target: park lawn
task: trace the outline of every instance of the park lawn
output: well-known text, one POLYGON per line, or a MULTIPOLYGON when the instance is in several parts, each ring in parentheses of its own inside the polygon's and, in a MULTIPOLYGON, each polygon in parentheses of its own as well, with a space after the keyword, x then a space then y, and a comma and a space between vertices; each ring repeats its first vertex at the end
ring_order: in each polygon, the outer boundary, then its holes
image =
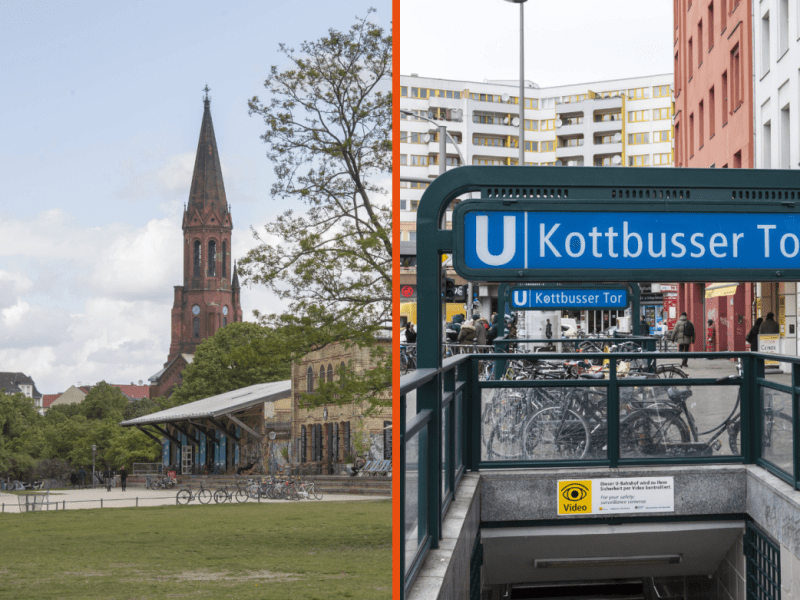
POLYGON ((391 505, 390 501, 340 502, 302 502, 291 503, 202 505, 81 510, 0 515, 0 599, 123 598, 127 599, 200 598, 318 599, 345 598, 372 600, 391 597, 391 505))

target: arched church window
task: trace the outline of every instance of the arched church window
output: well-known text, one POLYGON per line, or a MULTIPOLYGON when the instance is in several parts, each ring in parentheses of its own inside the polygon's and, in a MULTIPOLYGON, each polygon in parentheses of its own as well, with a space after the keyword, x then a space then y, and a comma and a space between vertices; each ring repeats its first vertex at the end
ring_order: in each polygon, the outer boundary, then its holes
POLYGON ((201 241, 194 241, 194 255, 193 253, 194 260, 194 270, 193 268, 194 277, 200 277, 201 273, 201 241))
POLYGON ((193 337, 195 338, 199 338, 200 336, 200 320, 198 316, 194 316, 193 319, 192 323, 193 329, 193 337))
POLYGON ((332 364, 329 364, 327 370, 327 379, 328 383, 332 383, 333 381, 333 369, 332 364))
POLYGON ((311 366, 309 366, 307 370, 307 392, 313 392, 314 387, 313 384, 313 376, 314 378, 313 370, 311 366))
POLYGON ((319 378, 319 382, 324 384, 325 380, 325 373, 326 373, 324 364, 323 366, 322 364, 320 367, 319 378))
POLYGON ((221 275, 223 278, 227 277, 227 242, 223 240, 222 245, 222 252, 221 271, 221 275))
POLYGON ((216 276, 216 241, 212 240, 208 242, 208 267, 207 271, 210 278, 216 276))
POLYGON ((227 317, 223 317, 223 327, 227 326, 227 317))

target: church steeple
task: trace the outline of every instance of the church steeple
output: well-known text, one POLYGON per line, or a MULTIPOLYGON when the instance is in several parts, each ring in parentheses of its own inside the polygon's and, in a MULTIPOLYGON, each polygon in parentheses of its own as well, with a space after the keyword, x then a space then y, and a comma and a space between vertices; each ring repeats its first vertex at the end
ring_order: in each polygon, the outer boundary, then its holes
POLYGON ((210 110, 210 99, 208 95, 209 87, 205 85, 204 110, 187 210, 197 209, 201 213, 208 211, 215 212, 222 219, 228 212, 228 205, 225 192, 221 168, 210 110))

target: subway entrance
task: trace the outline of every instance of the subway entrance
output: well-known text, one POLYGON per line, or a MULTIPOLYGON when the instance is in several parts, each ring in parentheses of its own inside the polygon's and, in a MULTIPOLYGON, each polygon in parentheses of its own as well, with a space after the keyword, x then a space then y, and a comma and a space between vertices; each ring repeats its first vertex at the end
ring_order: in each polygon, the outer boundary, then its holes
POLYGON ((409 598, 641 597, 780 598, 780 558, 800 556, 800 547, 785 527, 799 511, 792 494, 798 489, 800 457, 797 431, 800 360, 763 351, 699 352, 681 347, 668 353, 643 343, 611 352, 615 340, 567 359, 562 348, 579 344, 563 340, 535 354, 522 339, 503 339, 484 354, 444 356, 441 271, 443 255, 451 255, 457 273, 465 279, 518 287, 545 286, 561 299, 563 286, 623 286, 658 280, 683 285, 720 281, 720 297, 733 281, 800 280, 800 237, 795 245, 800 181, 790 173, 738 173, 681 172, 679 187, 674 174, 644 169, 633 174, 601 169, 515 169, 467 167, 442 175, 427 188, 418 212, 418 371, 401 379, 401 592, 409 598), (749 543, 752 527, 763 531, 758 543, 749 543))

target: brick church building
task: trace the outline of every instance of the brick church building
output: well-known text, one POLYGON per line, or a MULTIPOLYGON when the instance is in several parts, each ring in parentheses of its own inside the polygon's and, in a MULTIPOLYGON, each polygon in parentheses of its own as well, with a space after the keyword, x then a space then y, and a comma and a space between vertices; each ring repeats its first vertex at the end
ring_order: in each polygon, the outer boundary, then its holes
POLYGON ((226 324, 243 321, 240 301, 240 284, 230 257, 231 246, 232 218, 226 196, 210 110, 210 100, 206 89, 203 117, 188 202, 183 217, 183 285, 174 287, 174 302, 171 314, 171 342, 168 357, 162 370, 150 377, 150 397, 169 396, 180 383, 182 370, 191 363, 197 346, 226 324))

